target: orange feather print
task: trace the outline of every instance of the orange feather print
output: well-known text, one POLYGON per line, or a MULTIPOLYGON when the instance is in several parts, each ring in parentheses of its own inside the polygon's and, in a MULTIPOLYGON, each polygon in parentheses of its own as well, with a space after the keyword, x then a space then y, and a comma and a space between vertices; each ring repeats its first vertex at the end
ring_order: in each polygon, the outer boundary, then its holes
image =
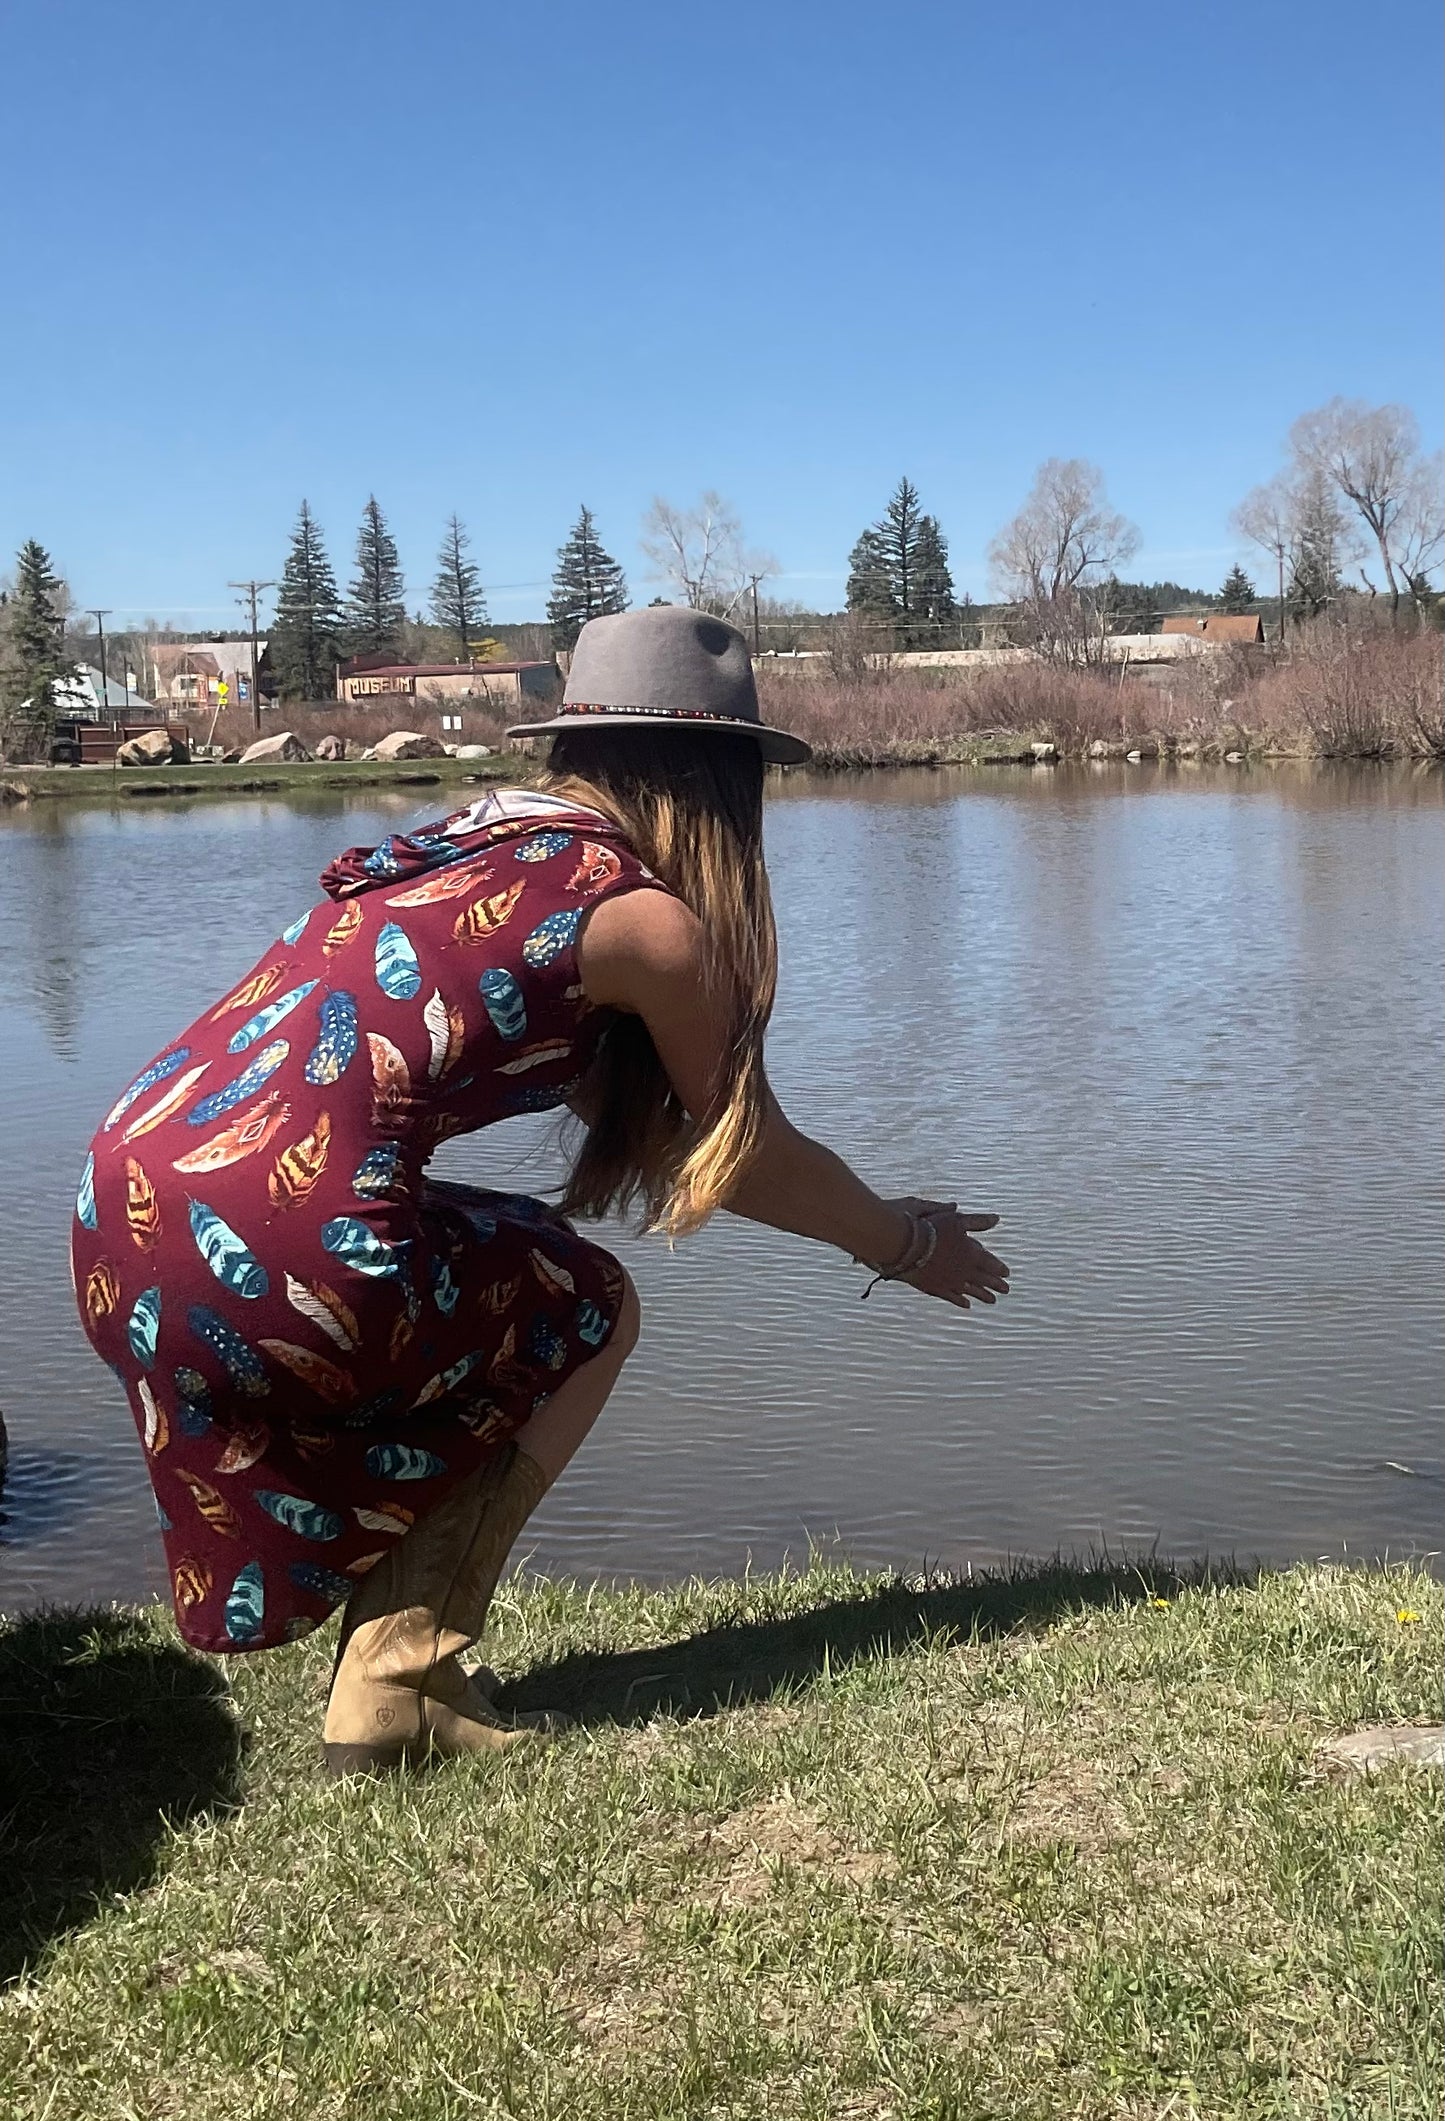
POLYGON ((413 1338, 415 1329, 413 1324, 404 1311, 394 1321, 389 1337, 388 1355, 390 1361, 394 1364, 413 1338))
POLYGON ((460 944, 473 945, 481 943, 507 923, 516 909, 525 888, 525 881, 518 881, 502 892, 477 900, 457 917, 453 927, 453 939, 460 944))
POLYGON ((142 1166, 135 1158, 127 1157, 125 1161, 126 1196, 126 1217, 132 1239, 141 1250, 149 1251, 154 1248, 162 1233, 162 1219, 156 1194, 142 1166))
POLYGON ((403 892, 386 898, 383 902, 388 908, 421 906, 457 897, 490 879, 493 873, 489 864, 478 869, 472 862, 450 868, 403 892))
POLYGON ((120 1138, 122 1145, 151 1131, 173 1116, 188 1099, 202 1075, 206 1072, 210 1064, 203 1062, 183 1074, 160 1099, 127 1127, 120 1138))
POLYGON ((356 1387, 351 1377, 337 1366, 310 1350, 282 1339, 262 1338, 257 1344, 328 1403, 342 1405, 355 1398, 356 1387))
POLYGON ((214 1022, 227 1013, 242 1007, 250 1008, 263 1001, 271 994, 279 983, 286 969, 285 962, 281 961, 267 966, 244 982, 213 1011, 210 1020, 214 1022))
POLYGON ((119 1303, 121 1292, 119 1277, 109 1261, 101 1258, 90 1270, 85 1283, 84 1302, 88 1317, 95 1322, 111 1314, 119 1303))
POLYGON ((266 1455, 271 1439, 270 1430, 264 1422, 239 1427, 232 1432, 214 1469, 218 1474, 231 1475, 247 1471, 266 1455))
POLYGON ((241 1529, 241 1519, 223 1496, 209 1483, 183 1468, 177 1468, 177 1475, 190 1491, 202 1518, 213 1530, 227 1537, 237 1537, 241 1529))
POLYGON ((212 1572, 200 1561, 185 1557, 177 1565, 173 1578, 173 1591, 176 1604, 185 1612, 202 1603, 210 1593, 213 1583, 212 1572))
POLYGON ((395 1131, 406 1124, 412 1100, 411 1074, 405 1058, 393 1042, 382 1034, 369 1032, 367 1036, 374 1086, 372 1111, 374 1124, 380 1131, 395 1131))
POLYGON ((276 1210, 292 1209, 304 1203, 321 1177, 328 1159, 331 1133, 331 1123, 328 1113, 319 1112, 314 1128, 277 1157, 267 1180, 268 1196, 276 1210))
POLYGON ((359 902, 353 900, 347 903, 323 939, 322 946, 323 955, 333 955, 354 939, 362 924, 363 910, 359 902))
POLYGON ((148 1454, 156 1455, 166 1449, 170 1439, 169 1423, 165 1411, 159 1406, 149 1382, 143 1378, 137 1384, 143 1411, 143 1435, 144 1447, 148 1454))
POLYGON ((298 1452, 308 1460, 314 1460, 325 1456, 334 1449, 337 1439, 335 1433, 329 1430, 306 1427, 294 1422, 290 1428, 291 1440, 298 1452))
POLYGON ((194 1151, 174 1161, 173 1169, 188 1174, 204 1173, 228 1166, 264 1148, 290 1117, 292 1107, 274 1090, 194 1151))
POLYGON ((583 841, 581 848, 581 858, 569 881, 567 890, 574 891, 597 886, 611 881, 620 874, 621 864, 619 856, 612 850, 593 842, 583 841))
POLYGON ((519 1275, 510 1280, 495 1282, 482 1290, 478 1298, 479 1308, 497 1317, 508 1310, 521 1289, 523 1278, 519 1275))

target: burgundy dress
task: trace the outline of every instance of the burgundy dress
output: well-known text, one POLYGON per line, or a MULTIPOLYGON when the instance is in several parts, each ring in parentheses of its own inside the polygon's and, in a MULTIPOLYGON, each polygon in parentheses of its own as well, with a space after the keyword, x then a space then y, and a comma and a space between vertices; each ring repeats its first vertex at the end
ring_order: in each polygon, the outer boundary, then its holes
POLYGON ((619 1265, 533 1200, 426 1180, 426 1159, 443 1139, 563 1102, 591 1061, 607 1014, 591 1010, 580 985, 574 946, 584 911, 605 897, 657 883, 606 819, 547 798, 505 793, 420 832, 340 856, 321 879, 331 899, 288 926, 245 979, 165 1050, 118 1099, 95 1137, 80 1186, 71 1251, 81 1317, 93 1345, 126 1385, 157 1498, 179 1627, 190 1644, 218 1653, 268 1648, 314 1629, 417 1517, 436 1506, 608 1340, 623 1294, 619 1265))

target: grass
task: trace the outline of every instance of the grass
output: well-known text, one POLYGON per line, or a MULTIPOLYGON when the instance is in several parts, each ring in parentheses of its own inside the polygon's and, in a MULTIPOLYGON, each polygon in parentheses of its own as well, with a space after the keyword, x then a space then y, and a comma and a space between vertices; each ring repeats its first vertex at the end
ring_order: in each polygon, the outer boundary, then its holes
POLYGON ((126 769, 52 767, 8 770, 32 799, 54 798, 108 803, 114 800, 281 793, 291 795, 328 791, 420 787, 518 779, 519 760, 515 755, 481 760, 436 759, 389 762, 385 761, 269 763, 263 767, 205 762, 192 765, 126 769))
POLYGON ((1324 1737, 1357 1724, 1439 1718, 1442 1588, 1419 1570, 1298 1569, 1252 1582, 1150 1568, 1049 1569, 920 1589, 822 1564, 799 1576, 653 1590, 512 1580, 493 1646, 514 1700, 571 1706, 581 1726, 553 1746, 375 1784, 326 1785, 314 1759, 328 1647, 313 1641, 233 1666, 234 1708, 156 1614, 41 1615, 0 1635, 0 1771, 10 1777, 0 2105, 15 2120, 451 2121, 469 2116, 949 2121, 1181 2116, 1435 2119, 1441 2103, 1439 1776, 1415 1766, 1339 1780, 1316 1757, 1324 1737))

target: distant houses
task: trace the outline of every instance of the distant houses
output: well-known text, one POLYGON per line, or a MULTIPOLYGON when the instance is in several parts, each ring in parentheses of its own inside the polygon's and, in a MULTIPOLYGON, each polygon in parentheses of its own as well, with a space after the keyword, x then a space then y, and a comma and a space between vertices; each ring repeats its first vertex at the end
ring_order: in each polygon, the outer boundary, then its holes
MULTIPOLYGON (((251 704, 251 648, 249 639, 179 643, 157 643, 148 649, 146 660, 152 665, 149 675, 157 702, 169 709, 209 712, 225 707, 251 704)), ((258 644, 258 679, 263 702, 269 703, 275 693, 268 644, 263 638, 258 644)))
POLYGON ((469 700, 507 708, 519 707, 527 699, 545 703, 556 696, 560 682, 557 664, 549 660, 448 663, 400 663, 381 658, 359 658, 340 664, 337 675, 337 699, 351 706, 395 708, 408 701, 434 708, 469 700))
POLYGON ((1263 620, 1259 614, 1213 613, 1185 614, 1164 617, 1160 630, 1162 635, 1189 635, 1209 642, 1258 644, 1265 640, 1263 620))

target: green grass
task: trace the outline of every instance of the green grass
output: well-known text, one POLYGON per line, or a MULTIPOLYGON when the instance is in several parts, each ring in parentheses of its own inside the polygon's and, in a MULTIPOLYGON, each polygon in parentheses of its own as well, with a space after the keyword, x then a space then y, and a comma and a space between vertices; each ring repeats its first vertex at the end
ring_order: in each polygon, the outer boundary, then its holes
POLYGON ((1441 2109, 1439 1775, 1414 1766, 1343 1780, 1320 1765, 1320 1741, 1358 1723, 1438 1720, 1443 1594, 1421 1571, 1304 1568, 1247 1582, 1143 1568, 1051 1569, 922 1590, 821 1564, 802 1576, 647 1591, 512 1580, 491 1650, 516 1702, 570 1706, 581 1725, 553 1746, 373 1784, 326 1785, 315 1762, 327 1642, 233 1664, 234 1704, 158 1615, 40 1616, 0 1635, 0 1772, 10 1779, 0 2030, 0 2110, 17 2121, 240 2121, 450 2121, 468 2116, 948 2121, 1170 2116, 1436 2119, 1441 2109))
POLYGON ((15 785, 24 787, 31 798, 94 802, 249 794, 305 794, 322 790, 381 789, 523 779, 531 770, 521 754, 498 754, 495 758, 468 760, 445 758, 391 762, 383 761, 270 763, 249 766, 214 762, 132 769, 50 767, 9 772, 15 785))

